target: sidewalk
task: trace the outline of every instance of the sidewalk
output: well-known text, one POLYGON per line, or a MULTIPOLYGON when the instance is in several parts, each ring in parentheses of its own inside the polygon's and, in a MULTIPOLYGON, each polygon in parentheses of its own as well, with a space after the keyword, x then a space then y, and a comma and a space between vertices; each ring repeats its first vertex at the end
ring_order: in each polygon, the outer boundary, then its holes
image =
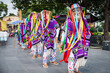
MULTIPOLYGON (((4 46, 0 45, 0 73, 65 73, 69 72, 67 70, 67 64, 66 64, 63 62, 62 62, 57 66, 53 65, 49 63, 49 59, 48 62, 49 67, 48 69, 44 69, 42 65, 42 58, 40 59, 32 59, 32 56, 28 53, 30 53, 30 49, 28 49, 24 51, 17 45, 17 41, 14 48, 13 44, 14 46, 14 38, 12 37, 11 36, 8 40, 7 45, 4 46)), ((107 51, 99 49, 90 49, 89 51, 89 55, 88 60, 85 67, 81 67, 79 70, 83 73, 110 73, 110 51, 107 51)), ((57 59, 56 61, 58 62, 64 57, 58 52, 57 51, 57 55, 56 59, 57 59)))

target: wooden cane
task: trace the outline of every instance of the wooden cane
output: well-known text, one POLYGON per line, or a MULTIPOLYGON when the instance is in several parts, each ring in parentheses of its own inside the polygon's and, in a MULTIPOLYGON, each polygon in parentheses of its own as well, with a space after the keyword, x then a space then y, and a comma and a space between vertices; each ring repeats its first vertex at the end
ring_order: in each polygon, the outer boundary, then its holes
POLYGON ((56 51, 56 52, 61 51, 61 49, 59 45, 55 39, 55 43, 56 42, 59 49, 57 50, 56 51))

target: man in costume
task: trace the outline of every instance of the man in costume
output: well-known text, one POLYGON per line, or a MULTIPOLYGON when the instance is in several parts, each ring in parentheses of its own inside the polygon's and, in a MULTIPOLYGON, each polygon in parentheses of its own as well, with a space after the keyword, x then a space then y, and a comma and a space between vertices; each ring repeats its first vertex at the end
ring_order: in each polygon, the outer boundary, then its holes
POLYGON ((20 47, 21 45, 21 47, 24 51, 26 47, 27 47, 26 42, 25 43, 23 38, 24 30, 24 25, 25 27, 24 23, 24 22, 18 25, 18 43, 20 47))
POLYGON ((71 7, 71 9, 69 10, 67 18, 65 24, 65 34, 63 31, 62 36, 65 38, 62 38, 62 44, 61 42, 62 51, 60 52, 64 52, 64 55, 63 60, 60 61, 65 61, 63 62, 68 63, 68 72, 71 73, 82 73, 79 71, 78 70, 80 66, 84 66, 86 62, 88 53, 88 49, 90 41, 89 40, 91 35, 89 29, 88 24, 85 18, 84 17, 83 8, 81 7, 77 4, 73 4, 71 7), (64 35, 66 36, 63 36, 64 35))
POLYGON ((27 39, 29 36, 30 31, 31 33, 31 18, 33 14, 32 12, 25 20, 24 22, 18 25, 18 39, 19 43, 17 44, 21 45, 21 46, 24 51, 26 47, 27 49, 27 45, 28 39, 27 39))
POLYGON ((28 42, 29 45, 28 48, 31 48, 31 53, 29 53, 33 55, 33 57, 31 58, 35 59, 37 53, 37 57, 40 58, 42 57, 40 55, 42 51, 42 43, 41 39, 39 39, 40 36, 42 32, 41 22, 39 18, 39 14, 35 12, 30 13, 33 15, 31 17, 30 15, 31 23, 31 30, 29 34, 28 40, 29 44, 28 42))
MULTIPOLYGON (((57 42, 58 38, 58 34, 57 35, 56 32, 56 26, 58 26, 58 24, 56 20, 55 19, 51 19, 51 12, 46 10, 42 10, 44 11, 41 11, 41 15, 42 23, 43 33, 45 34, 42 35, 43 43, 43 52, 44 50, 43 57, 43 66, 44 68, 48 68, 47 61, 48 52, 52 53, 50 55, 50 63, 55 64, 53 65, 57 65, 59 64, 55 61, 56 59, 56 47, 53 45, 55 45, 55 41, 54 43, 55 39, 57 42), (56 36, 56 40, 55 38, 56 36)), ((58 32, 58 31, 57 29, 57 34, 58 32)))
POLYGON ((32 12, 32 13, 28 15, 29 16, 25 19, 24 23, 21 23, 19 27, 18 26, 20 37, 19 35, 18 39, 21 43, 23 50, 25 50, 26 46, 25 44, 28 44, 28 48, 31 48, 31 52, 32 50, 31 54, 34 56, 31 58, 35 58, 36 53, 37 53, 39 58, 41 58, 41 56, 40 55, 42 51, 41 46, 42 48, 41 39, 38 39, 38 38, 42 32, 41 33, 42 28, 41 30, 41 25, 39 24, 41 24, 38 15, 39 17, 39 14, 35 12, 32 12))
MULTIPOLYGON (((35 37, 31 42, 32 47, 31 48, 31 53, 29 53, 33 55, 33 57, 32 57, 34 60, 37 53, 37 57, 40 58, 41 58, 40 54, 42 53, 42 40, 40 39, 39 38, 42 32, 41 21, 39 20, 37 24, 38 26, 39 27, 36 26, 37 29, 38 27, 37 31, 35 34, 36 34, 35 37)), ((39 18, 39 17, 38 15, 38 20, 39 18)))

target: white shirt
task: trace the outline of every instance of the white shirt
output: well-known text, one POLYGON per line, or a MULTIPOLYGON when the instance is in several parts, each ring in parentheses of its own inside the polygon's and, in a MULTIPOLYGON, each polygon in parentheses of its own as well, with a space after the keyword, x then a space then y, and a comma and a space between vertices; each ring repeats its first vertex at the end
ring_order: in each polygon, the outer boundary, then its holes
POLYGON ((56 34, 55 38, 58 38, 59 33, 60 29, 61 28, 57 28, 56 30, 56 34))

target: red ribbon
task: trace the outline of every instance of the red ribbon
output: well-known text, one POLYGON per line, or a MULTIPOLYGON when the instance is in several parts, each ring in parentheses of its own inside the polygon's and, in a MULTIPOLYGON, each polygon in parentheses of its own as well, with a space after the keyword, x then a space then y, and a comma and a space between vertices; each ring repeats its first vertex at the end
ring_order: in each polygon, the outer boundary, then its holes
POLYGON ((45 14, 45 26, 47 22, 46 11, 46 10, 44 10, 45 14))
POLYGON ((44 41, 43 43, 43 53, 44 51, 44 41))
POLYGON ((75 26, 73 17, 72 13, 72 9, 70 9, 70 15, 73 23, 74 33, 75 35, 75 26))

